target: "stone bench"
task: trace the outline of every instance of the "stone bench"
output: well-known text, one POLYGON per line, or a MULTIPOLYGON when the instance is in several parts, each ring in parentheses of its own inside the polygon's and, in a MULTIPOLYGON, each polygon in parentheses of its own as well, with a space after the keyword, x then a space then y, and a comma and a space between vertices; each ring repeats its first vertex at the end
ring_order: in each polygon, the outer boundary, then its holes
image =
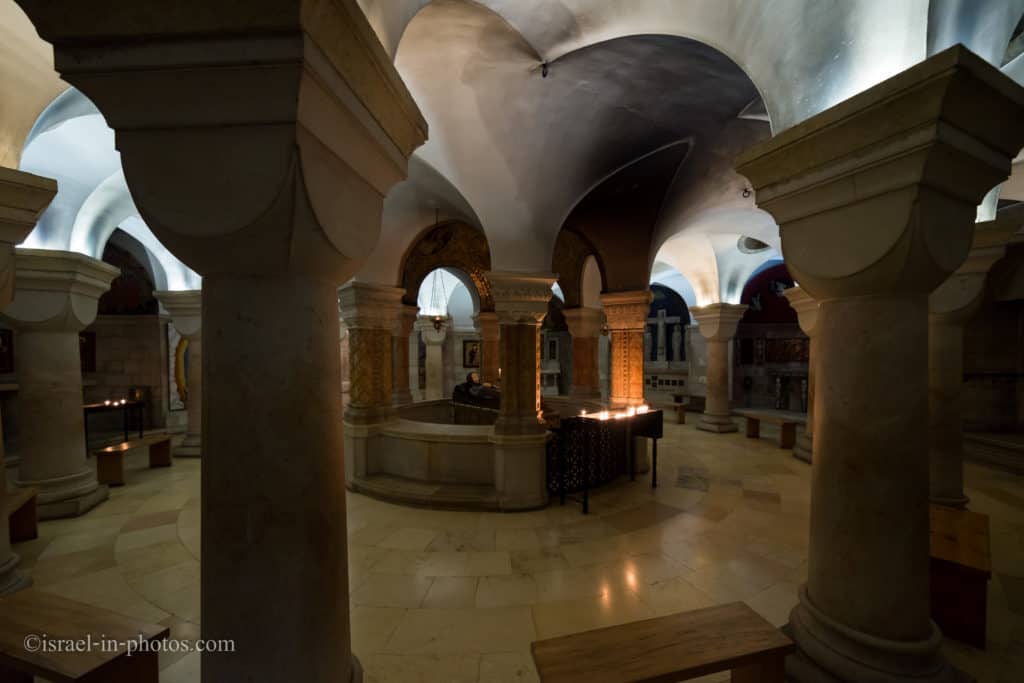
POLYGON ((784 658, 795 650, 795 646, 784 634, 742 602, 660 617, 534 642, 531 650, 542 683, 608 683, 682 681, 722 671, 732 671, 732 683, 784 683, 784 658))
POLYGON ((141 644, 165 638, 169 635, 168 627, 139 621, 102 609, 38 590, 26 590, 0 598, 0 683, 31 683, 34 675, 55 683, 81 681, 109 683, 157 683, 159 678, 158 652, 140 649, 141 644), (31 639, 45 634, 46 640, 31 639), (135 649, 129 655, 129 646, 135 649))
POLYGON ((170 435, 161 434, 148 436, 137 439, 132 439, 94 451, 97 468, 97 478, 99 483, 114 486, 124 485, 125 481, 124 468, 124 459, 127 452, 134 449, 148 446, 149 468, 172 466, 170 435))
MULTIPOLYGON (((12 489, 7 492, 4 500, 5 504, 5 514, 9 528, 11 542, 22 542, 38 538, 37 489, 30 487, 12 489)), ((6 484, 1 479, 0 486, 6 484)))
POLYGON ((738 415, 744 417, 746 421, 746 437, 751 438, 759 438, 761 421, 780 425, 779 446, 784 449, 793 449, 796 439, 796 428, 798 424, 806 424, 806 415, 786 411, 766 410, 749 410, 745 409, 733 411, 738 415))
POLYGON ((987 586, 991 576, 989 516, 974 512, 932 504, 930 510, 930 601, 932 618, 946 636, 982 649, 986 646, 987 599, 987 586))

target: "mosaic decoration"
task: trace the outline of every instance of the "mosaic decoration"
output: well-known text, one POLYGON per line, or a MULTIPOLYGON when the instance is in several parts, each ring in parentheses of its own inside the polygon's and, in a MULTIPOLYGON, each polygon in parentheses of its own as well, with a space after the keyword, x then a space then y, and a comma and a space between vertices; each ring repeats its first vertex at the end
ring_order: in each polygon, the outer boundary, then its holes
POLYGON ((187 396, 187 352, 188 342, 171 324, 166 325, 167 333, 168 364, 167 368, 168 374, 168 410, 173 411, 182 411, 186 409, 185 403, 187 396))
POLYGON ((481 311, 494 311, 494 304, 490 284, 486 276, 491 267, 491 258, 486 238, 481 231, 465 223, 454 221, 439 224, 426 232, 411 246, 404 259, 401 272, 401 285, 406 291, 402 303, 416 306, 420 285, 429 273, 438 268, 456 268, 466 273, 476 288, 480 301, 481 311))

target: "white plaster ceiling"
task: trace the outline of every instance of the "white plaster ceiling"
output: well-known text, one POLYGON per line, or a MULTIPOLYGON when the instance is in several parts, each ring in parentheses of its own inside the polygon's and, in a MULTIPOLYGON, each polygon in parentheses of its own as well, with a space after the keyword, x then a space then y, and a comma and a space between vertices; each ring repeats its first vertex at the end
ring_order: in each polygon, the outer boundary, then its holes
MULTIPOLYGON (((789 127, 958 41, 1022 80, 1024 61, 1006 48, 1024 7, 1024 0, 842 0, 685 0, 358 0, 431 124, 431 139, 411 162, 410 179, 396 187, 386 202, 380 245, 357 277, 396 284, 401 255, 415 236, 438 218, 458 218, 482 227, 489 237, 495 269, 547 271, 555 235, 569 209, 598 181, 663 144, 690 138, 694 149, 666 197, 650 259, 675 235, 750 234, 774 245, 771 220, 742 195, 743 179, 731 171, 733 153, 762 134, 768 118, 775 131, 789 127), (542 78, 542 62, 548 63, 548 78, 542 78)), ((51 52, 13 1, 0 0, 0 91, 18 96, 0 98, 0 163, 14 166, 22 152, 22 142, 43 106, 65 87, 51 67, 51 52)), ((105 154, 53 151, 50 159, 32 158, 22 165, 62 181, 49 224, 35 238, 49 245, 61 211, 75 233, 86 218, 74 210, 111 195, 95 214, 109 218, 125 204, 116 198, 117 172, 98 172, 114 153, 111 145, 105 154), (61 167, 77 154, 81 168, 61 167), (95 184, 83 177, 94 164, 95 184)), ((67 139, 68 149, 106 147, 105 132, 78 112, 55 129, 38 132, 37 138, 94 126, 85 141, 67 139)), ((1019 163, 1002 197, 1022 198, 1019 163)), ((713 267, 721 272, 724 244, 719 246, 713 267)), ((96 252, 95 238, 80 248, 96 252)), ((30 156, 37 139, 23 149, 30 156)), ((718 282, 719 295, 731 285, 718 282)))
MULTIPOLYGON (((753 253, 745 253, 736 247, 742 235, 738 233, 703 231, 688 231, 671 238, 664 243, 657 254, 655 263, 663 264, 653 273, 664 275, 666 266, 682 275, 693 289, 693 300, 689 299, 684 291, 677 290, 690 305, 705 306, 714 303, 739 303, 743 288, 753 273, 767 261, 781 258, 779 251, 771 246, 753 253)), ((665 283, 675 289, 677 284, 665 283)))
POLYGON ((21 156, 20 169, 58 180, 58 193, 24 243, 24 247, 75 251, 100 260, 109 238, 119 227, 142 244, 152 258, 151 265, 157 289, 182 290, 200 288, 200 277, 182 263, 159 242, 139 216, 126 184, 119 155, 114 146, 114 134, 93 104, 76 89, 70 88, 60 94, 41 114, 27 137, 27 142, 21 156))

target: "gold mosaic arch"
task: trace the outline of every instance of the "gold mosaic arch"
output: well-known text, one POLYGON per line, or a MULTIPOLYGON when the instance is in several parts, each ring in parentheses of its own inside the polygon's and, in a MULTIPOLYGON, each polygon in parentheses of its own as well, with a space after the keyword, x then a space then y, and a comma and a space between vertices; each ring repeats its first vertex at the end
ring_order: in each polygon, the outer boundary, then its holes
POLYGON ((490 284, 486 276, 491 267, 491 259, 486 237, 480 230, 460 221, 450 221, 428 228, 413 243, 403 259, 401 271, 401 285, 405 290, 402 303, 415 306, 420 285, 429 273, 438 268, 456 268, 466 273, 476 289, 479 299, 481 313, 495 310, 490 284))

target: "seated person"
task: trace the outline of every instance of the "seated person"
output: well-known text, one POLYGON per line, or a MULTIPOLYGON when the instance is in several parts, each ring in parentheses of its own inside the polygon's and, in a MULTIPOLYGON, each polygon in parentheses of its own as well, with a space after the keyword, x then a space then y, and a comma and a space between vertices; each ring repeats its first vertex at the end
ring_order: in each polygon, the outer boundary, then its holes
POLYGON ((453 392, 453 401, 465 404, 497 409, 500 404, 500 392, 490 384, 484 384, 480 382, 480 378, 478 372, 469 372, 465 382, 456 386, 453 392))

